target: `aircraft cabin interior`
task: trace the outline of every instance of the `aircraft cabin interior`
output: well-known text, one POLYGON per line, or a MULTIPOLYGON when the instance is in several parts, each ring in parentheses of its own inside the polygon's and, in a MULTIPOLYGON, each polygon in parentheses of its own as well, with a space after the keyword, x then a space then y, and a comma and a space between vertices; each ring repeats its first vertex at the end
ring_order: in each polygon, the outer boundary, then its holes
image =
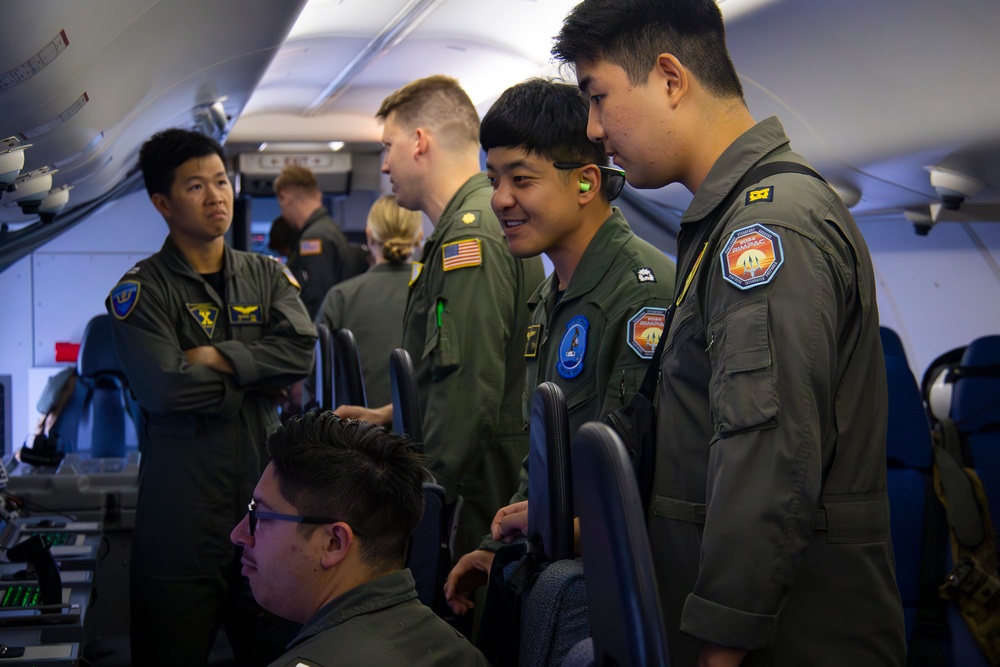
MULTIPOLYGON (((380 170, 383 154, 377 110, 386 96, 414 79, 441 73, 458 79, 482 116, 505 89, 532 76, 576 82, 573 69, 556 65, 549 51, 575 0, 35 0, 3 4, 0 21, 0 425, 5 494, 19 499, 0 508, 1 549, 30 534, 53 526, 75 533, 62 548, 75 561, 63 571, 63 612, 77 617, 43 626, 0 621, 0 645, 49 646, 31 665, 117 665, 114 638, 127 638, 128 554, 140 460, 134 421, 114 427, 124 449, 104 449, 103 431, 77 443, 56 468, 22 463, 15 453, 35 440, 53 378, 74 368, 81 378, 95 377, 116 363, 103 322, 107 294, 134 263, 160 250, 167 230, 143 186, 138 149, 153 133, 173 126, 198 131, 223 143, 236 201, 229 245, 266 254, 270 222, 280 213, 273 181, 287 164, 305 165, 317 175, 325 205, 350 240, 362 244, 368 208, 392 187, 380 170), (103 660, 85 648, 96 637, 111 646, 103 660), (107 583, 90 610, 83 591, 107 583)), ((920 624, 924 515, 936 499, 925 495, 931 475, 931 426, 967 414, 978 425, 968 440, 994 516, 1000 516, 1000 264, 1000 4, 994 0, 717 0, 725 20, 728 45, 754 119, 779 116, 795 151, 804 156, 842 198, 857 222, 871 252, 889 381, 889 490, 897 575, 911 639, 920 624)), ((636 234, 675 259, 680 220, 693 195, 678 183, 652 191, 627 186, 616 201, 636 234)), ((944 666, 986 665, 953 603, 947 610, 944 666)), ((222 645, 212 664, 232 664, 222 645)), ((139 406, 127 397, 118 409, 135 413, 139 406)))

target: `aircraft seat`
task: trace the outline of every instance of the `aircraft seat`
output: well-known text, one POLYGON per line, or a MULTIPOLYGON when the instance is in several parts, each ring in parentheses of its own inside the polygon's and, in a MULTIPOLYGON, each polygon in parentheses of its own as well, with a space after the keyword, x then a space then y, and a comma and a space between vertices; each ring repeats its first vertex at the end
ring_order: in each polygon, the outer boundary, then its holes
POLYGON ((334 350, 333 337, 329 328, 324 323, 316 323, 317 338, 315 346, 315 359, 312 373, 306 382, 305 393, 309 394, 303 407, 304 411, 315 409, 323 411, 335 409, 334 400, 334 350))
POLYGON ((572 440, 574 502, 580 521, 593 652, 592 656, 587 656, 585 646, 570 652, 574 663, 564 662, 565 666, 578 667, 582 664, 669 666, 667 643, 643 509, 632 464, 621 440, 607 425, 595 421, 584 424, 572 440))
POLYGON ((337 405, 341 404, 367 406, 367 403, 360 356, 356 340, 351 330, 343 328, 336 331, 333 335, 334 361, 334 401, 337 405))
POLYGON ((137 423, 140 418, 140 410, 128 387, 128 382, 119 360, 112 336, 112 323, 109 315, 101 314, 92 318, 86 325, 77 361, 77 382, 85 388, 77 426, 75 449, 81 451, 90 451, 93 457, 120 457, 125 455, 126 447, 138 447, 137 423))

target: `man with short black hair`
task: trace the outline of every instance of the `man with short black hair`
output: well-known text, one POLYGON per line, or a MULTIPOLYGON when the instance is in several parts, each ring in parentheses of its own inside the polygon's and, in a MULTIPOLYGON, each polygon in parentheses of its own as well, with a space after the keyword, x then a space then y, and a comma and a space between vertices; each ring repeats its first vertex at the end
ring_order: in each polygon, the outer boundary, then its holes
POLYGON ((205 665, 222 621, 239 665, 267 664, 295 630, 265 613, 254 603, 239 570, 239 555, 225 536, 240 516, 240 501, 251 490, 266 462, 265 435, 278 424, 277 401, 283 387, 304 377, 312 365, 316 331, 298 296, 298 285, 290 272, 271 257, 231 249, 224 241, 233 215, 233 191, 226 172, 222 147, 207 136, 179 128, 157 133, 141 147, 140 165, 150 199, 170 230, 161 250, 130 269, 113 289, 107 301, 117 352, 131 387, 145 415, 136 522, 132 540, 130 604, 133 665, 205 665), (275 627, 272 646, 265 645, 275 627))
POLYGON ((374 667, 460 665, 487 665, 485 658, 465 638, 418 601, 411 574, 404 566, 408 541, 423 512, 423 458, 407 440, 369 422, 343 421, 331 413, 310 412, 290 419, 267 439, 271 459, 255 488, 246 517, 232 530, 231 541, 243 548, 243 570, 259 603, 273 613, 305 625, 280 659, 272 667, 343 665, 374 667))
POLYGON ((552 52, 575 69, 580 88, 590 99, 589 133, 638 188, 658 188, 678 181, 695 195, 680 223, 675 317, 665 339, 656 407, 656 464, 648 525, 673 665, 900 666, 905 662, 903 614, 895 582, 886 487, 886 375, 879 337, 874 274, 866 243, 842 200, 789 147, 789 140, 776 117, 755 123, 744 101, 742 87, 727 50, 721 12, 715 0, 583 0, 567 17, 552 52))

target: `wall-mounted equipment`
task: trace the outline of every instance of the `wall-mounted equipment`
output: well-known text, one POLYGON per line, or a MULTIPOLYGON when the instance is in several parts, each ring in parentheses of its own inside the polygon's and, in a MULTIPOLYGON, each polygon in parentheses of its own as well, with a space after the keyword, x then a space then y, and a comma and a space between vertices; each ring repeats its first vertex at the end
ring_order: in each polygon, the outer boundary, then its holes
POLYGON ((24 165, 25 159, 24 150, 32 145, 30 144, 21 145, 18 139, 13 136, 0 141, 0 194, 11 191, 24 165))
POLYGON ((928 167, 930 174, 930 183, 937 193, 944 208, 948 210, 958 210, 966 199, 975 195, 986 185, 977 179, 959 172, 952 169, 935 166, 928 167))
POLYGON ((52 187, 52 175, 59 171, 46 166, 21 175, 15 180, 13 198, 25 214, 37 214, 42 201, 48 194, 52 187))

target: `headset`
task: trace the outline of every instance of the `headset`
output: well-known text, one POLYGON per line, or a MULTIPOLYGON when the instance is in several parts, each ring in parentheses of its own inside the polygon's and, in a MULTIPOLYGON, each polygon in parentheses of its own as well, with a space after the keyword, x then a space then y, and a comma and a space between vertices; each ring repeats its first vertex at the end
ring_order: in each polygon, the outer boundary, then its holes
POLYGON ((19 458, 22 462, 35 466, 56 467, 61 463, 65 455, 62 449, 59 434, 55 433, 43 434, 45 433, 35 435, 31 447, 23 446, 20 451, 19 458))

